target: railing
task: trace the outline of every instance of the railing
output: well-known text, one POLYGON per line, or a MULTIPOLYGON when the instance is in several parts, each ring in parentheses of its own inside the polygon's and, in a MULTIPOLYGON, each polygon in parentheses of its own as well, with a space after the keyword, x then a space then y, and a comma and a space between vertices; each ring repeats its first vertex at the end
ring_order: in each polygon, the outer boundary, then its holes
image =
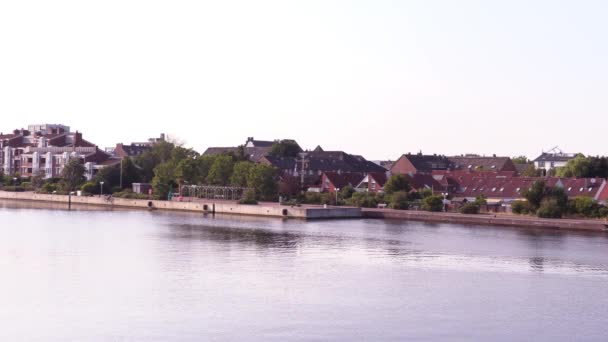
POLYGON ((181 187, 181 195, 185 197, 190 197, 212 199, 237 200, 242 199, 245 193, 250 188, 236 187, 210 186, 195 185, 186 185, 181 187))

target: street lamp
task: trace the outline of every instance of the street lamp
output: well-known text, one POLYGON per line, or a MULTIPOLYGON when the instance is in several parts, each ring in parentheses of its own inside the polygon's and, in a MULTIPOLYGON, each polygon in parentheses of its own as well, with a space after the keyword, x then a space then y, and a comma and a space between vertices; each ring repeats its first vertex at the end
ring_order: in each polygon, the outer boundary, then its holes
POLYGON ((102 180, 100 183, 100 197, 103 196, 103 187, 104 183, 102 180))
POLYGON ((338 204, 338 194, 340 190, 340 188, 335 188, 336 196, 336 207, 338 204))

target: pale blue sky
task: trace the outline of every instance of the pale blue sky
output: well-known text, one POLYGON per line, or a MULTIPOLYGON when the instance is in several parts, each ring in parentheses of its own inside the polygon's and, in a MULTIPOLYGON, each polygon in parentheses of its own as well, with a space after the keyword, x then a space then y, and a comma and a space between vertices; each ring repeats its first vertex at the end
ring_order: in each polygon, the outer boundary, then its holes
POLYGON ((608 3, 604 1, 367 1, 120 1, 0 1, 0 132, 40 122, 64 123, 85 133, 85 138, 104 146, 141 140, 165 132, 178 137, 201 152, 208 146, 236 145, 250 135, 260 139, 294 138, 307 148, 341 149, 373 159, 394 158, 405 152, 453 154, 468 153, 535 156, 542 150, 558 145, 565 151, 607 155, 608 69, 608 3))

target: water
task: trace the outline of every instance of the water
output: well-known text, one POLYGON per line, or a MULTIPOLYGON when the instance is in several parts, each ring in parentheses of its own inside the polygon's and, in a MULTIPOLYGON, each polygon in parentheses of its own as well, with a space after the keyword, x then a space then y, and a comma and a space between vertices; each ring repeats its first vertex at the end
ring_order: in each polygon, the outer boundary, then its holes
POLYGON ((197 214, 136 211, 68 210, 41 208, 37 205, 0 202, 0 341, 286 341, 332 340, 345 341, 411 340, 416 341, 455 340, 532 341, 606 341, 608 337, 608 237, 603 233, 564 233, 549 231, 375 220, 304 221, 220 216, 206 218, 197 214))

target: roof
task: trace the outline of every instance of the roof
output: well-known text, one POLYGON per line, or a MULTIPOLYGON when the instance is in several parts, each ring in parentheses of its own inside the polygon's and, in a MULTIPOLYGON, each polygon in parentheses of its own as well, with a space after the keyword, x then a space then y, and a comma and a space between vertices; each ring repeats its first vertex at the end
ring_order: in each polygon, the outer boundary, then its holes
MULTIPOLYGON (((329 171, 352 172, 362 173, 375 172, 385 172, 386 170, 382 167, 360 156, 348 154, 342 151, 330 151, 314 152, 315 151, 302 154, 307 162, 306 169, 316 171, 329 171)), ((298 162, 297 166, 301 167, 298 162)))
POLYGON ((269 164, 281 170, 293 170, 295 169, 296 159, 292 157, 281 157, 271 156, 267 155, 262 158, 264 160, 269 164))
MULTIPOLYGON (((271 149, 272 145, 267 147, 244 147, 243 150, 248 159, 253 162, 259 162, 263 157, 267 156, 271 149)), ((235 154, 239 153, 239 147, 209 147, 203 154, 203 156, 208 156, 224 154, 235 154)))
POLYGON ((510 158, 508 157, 494 157, 472 156, 455 156, 453 157, 448 157, 448 158, 452 165, 451 167, 456 170, 463 170, 472 169, 482 171, 502 171, 506 169, 514 171, 516 170, 510 158))
POLYGON ((427 188, 437 190, 444 190, 446 185, 441 184, 435 177, 429 174, 415 173, 417 174, 410 174, 406 175, 406 177, 414 189, 420 189, 427 188))
POLYGON ((388 179, 387 174, 386 172, 371 172, 367 174, 368 177, 373 178, 380 187, 384 187, 388 179))
POLYGON ((576 157, 576 154, 562 153, 549 153, 543 152, 540 156, 535 159, 534 162, 543 161, 566 162, 576 157))
POLYGON ((447 157, 439 155, 433 155, 411 154, 405 154, 400 158, 407 158, 410 162, 418 171, 429 172, 433 170, 445 170, 449 168, 450 162, 447 157))
POLYGON ((358 184, 363 177, 361 174, 355 173, 344 173, 328 172, 324 172, 325 177, 332 183, 335 188, 342 188, 349 185, 354 186, 358 184))

